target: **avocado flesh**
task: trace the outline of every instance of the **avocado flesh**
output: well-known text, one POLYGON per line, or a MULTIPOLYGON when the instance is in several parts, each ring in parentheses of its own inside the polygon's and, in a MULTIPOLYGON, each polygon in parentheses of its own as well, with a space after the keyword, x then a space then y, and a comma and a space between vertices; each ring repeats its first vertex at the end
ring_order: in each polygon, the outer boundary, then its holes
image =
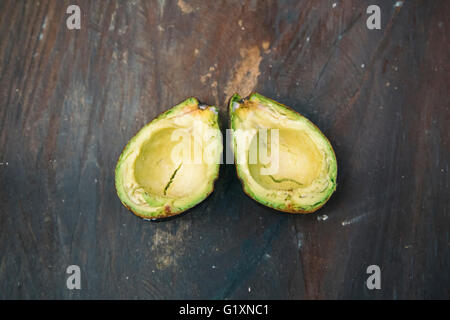
POLYGON ((232 146, 234 151, 237 171, 245 192, 253 199, 277 210, 295 213, 303 213, 314 212, 328 200, 336 188, 337 166, 335 155, 330 143, 320 130, 306 118, 285 106, 256 93, 245 99, 236 94, 230 101, 230 117, 233 134, 232 146), (267 130, 266 140, 262 140, 260 128, 267 130), (261 148, 266 150, 268 157, 261 159, 261 148), (256 154, 250 151, 257 150, 256 154), (273 134, 277 131, 277 137, 273 134), (272 139, 278 140, 272 143, 272 139))
POLYGON ((130 141, 120 156, 116 169, 116 188, 120 199, 124 205, 137 215, 149 219, 157 219, 176 215, 196 205, 206 198, 213 190, 213 184, 218 175, 222 149, 222 140, 218 123, 218 113, 216 107, 199 105, 198 99, 190 98, 167 111, 142 128, 130 141))

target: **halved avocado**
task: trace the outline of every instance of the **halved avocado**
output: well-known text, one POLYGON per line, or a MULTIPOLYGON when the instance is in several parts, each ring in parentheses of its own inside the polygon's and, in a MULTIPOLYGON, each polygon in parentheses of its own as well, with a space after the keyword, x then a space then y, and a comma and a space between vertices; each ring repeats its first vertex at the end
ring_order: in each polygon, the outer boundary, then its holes
POLYGON ((244 191, 247 195, 262 204, 280 211, 295 213, 307 213, 314 212, 326 203, 336 188, 337 170, 337 164, 335 154, 329 141, 319 129, 309 120, 293 110, 277 102, 253 92, 249 97, 242 99, 237 93, 232 97, 229 104, 230 119, 232 132, 232 145, 235 157, 237 173, 242 183, 244 191))
POLYGON ((218 176, 222 150, 222 137, 218 122, 218 110, 213 106, 201 105, 196 98, 190 98, 163 113, 145 126, 130 140, 120 156, 115 171, 115 182, 117 193, 122 203, 135 214, 146 219, 160 219, 176 215, 196 205, 202 201, 213 191, 214 183, 218 176))

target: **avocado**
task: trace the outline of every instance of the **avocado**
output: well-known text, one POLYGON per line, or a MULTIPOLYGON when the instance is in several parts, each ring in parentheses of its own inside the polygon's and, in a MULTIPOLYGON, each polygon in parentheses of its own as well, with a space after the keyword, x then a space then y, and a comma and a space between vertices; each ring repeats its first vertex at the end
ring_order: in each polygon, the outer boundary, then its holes
POLYGON ((238 176, 242 183, 244 192, 259 203, 277 210, 292 213, 312 213, 324 205, 336 189, 337 169, 337 161, 331 144, 322 132, 309 120, 290 108, 254 92, 249 97, 242 99, 237 93, 229 101, 230 124, 232 131, 232 146, 238 176))
POLYGON ((123 204, 136 215, 146 219, 155 220, 172 216, 179 214, 193 207, 202 201, 213 191, 214 183, 218 176, 222 150, 222 137, 218 122, 218 111, 216 107, 203 105, 195 98, 189 98, 163 113, 142 128, 128 143, 119 157, 115 171, 115 184, 118 196, 123 204))

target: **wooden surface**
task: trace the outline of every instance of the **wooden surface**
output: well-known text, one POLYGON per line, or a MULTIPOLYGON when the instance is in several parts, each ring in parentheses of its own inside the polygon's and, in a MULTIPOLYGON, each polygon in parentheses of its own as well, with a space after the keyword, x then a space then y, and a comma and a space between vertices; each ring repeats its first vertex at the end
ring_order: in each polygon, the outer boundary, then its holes
POLYGON ((64 299, 95 298, 165 299, 169 298, 236 299, 240 298, 309 299, 351 298, 374 299, 450 298, 449 179, 450 1, 408 1, 396 8, 393 1, 177 1, 16 1, 0 0, 0 298, 60 298, 64 299), (220 106, 222 129, 227 127, 226 102, 236 90, 243 96, 253 90, 290 106, 315 122, 333 143, 338 161, 338 189, 327 205, 315 214, 300 216, 279 213, 261 206, 244 195, 232 165, 223 165, 213 194, 186 215, 166 222, 150 223, 137 218, 121 205, 114 188, 114 169, 121 150, 138 129, 161 112, 190 96, 220 106), (66 289, 66 267, 73 264, 81 267, 82 290, 66 289), (78 4, 82 10, 81 30, 66 29, 67 5, 78 4), (381 290, 366 289, 366 268, 373 263, 381 267, 381 290), (381 8, 381 30, 367 30, 367 5, 378 4, 381 8))

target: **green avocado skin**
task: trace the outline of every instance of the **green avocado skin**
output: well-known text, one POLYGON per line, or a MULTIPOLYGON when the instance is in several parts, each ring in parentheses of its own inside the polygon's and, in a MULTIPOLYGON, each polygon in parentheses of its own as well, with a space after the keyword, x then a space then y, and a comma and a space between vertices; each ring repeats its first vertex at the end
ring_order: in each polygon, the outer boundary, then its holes
MULTIPOLYGON (((281 203, 275 203, 256 193, 252 189, 248 184, 245 176, 240 169, 241 165, 237 163, 237 155, 235 155, 236 170, 244 191, 248 196, 259 203, 276 210, 279 211, 291 213, 313 213, 322 207, 330 198, 335 191, 337 186, 337 162, 335 153, 327 137, 321 132, 319 128, 308 119, 289 107, 255 92, 243 99, 240 95, 236 93, 230 98, 228 107, 230 118, 229 116, 230 123, 229 124, 232 131, 236 130, 236 122, 237 116, 234 109, 235 103, 241 104, 247 101, 257 102, 263 105, 268 104, 286 112, 293 116, 300 118, 313 126, 317 132, 319 132, 326 143, 332 157, 329 173, 330 177, 331 185, 323 195, 323 197, 317 202, 310 205, 294 207, 281 203)), ((235 137, 232 133, 232 140, 233 150, 235 150, 235 137)))

